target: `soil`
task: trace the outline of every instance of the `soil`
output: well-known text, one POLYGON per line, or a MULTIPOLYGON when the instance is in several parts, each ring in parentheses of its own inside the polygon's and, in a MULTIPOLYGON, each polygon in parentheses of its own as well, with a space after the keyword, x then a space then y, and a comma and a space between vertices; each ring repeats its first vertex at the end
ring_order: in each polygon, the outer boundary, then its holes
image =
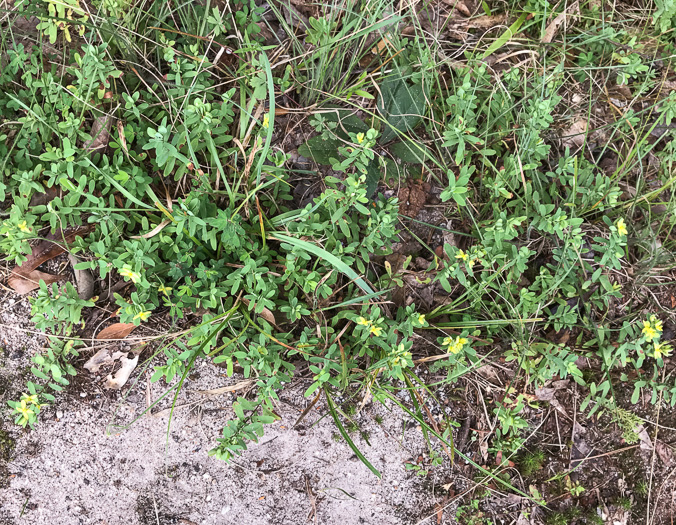
MULTIPOLYGON (((242 382, 242 376, 227 377, 222 369, 204 363, 193 371, 189 384, 180 392, 170 425, 168 411, 173 396, 167 396, 144 415, 144 411, 168 390, 167 385, 149 382, 149 373, 139 366, 121 392, 102 391, 94 377, 80 366, 78 379, 45 411, 34 431, 20 429, 4 413, 0 433, 0 524, 104 525, 197 524, 372 524, 395 525, 416 523, 431 515, 437 523, 435 505, 446 496, 446 491, 435 483, 449 474, 444 467, 424 478, 405 469, 405 462, 426 454, 421 432, 392 405, 368 404, 355 419, 360 430, 352 435, 353 441, 383 476, 379 480, 358 458, 341 437, 321 401, 295 429, 293 425, 310 401, 302 397, 306 384, 291 385, 283 394, 277 407, 281 420, 269 426, 260 441, 229 464, 207 455, 231 413, 233 394, 205 395, 199 392, 242 382)), ((5 345, 0 355, 0 402, 18 398, 29 375, 30 356, 42 348, 42 337, 30 330, 28 301, 8 293, 0 313, 0 341, 5 345)), ((450 511, 440 523, 450 523, 450 511)), ((235 395, 246 395, 245 389, 235 395)))

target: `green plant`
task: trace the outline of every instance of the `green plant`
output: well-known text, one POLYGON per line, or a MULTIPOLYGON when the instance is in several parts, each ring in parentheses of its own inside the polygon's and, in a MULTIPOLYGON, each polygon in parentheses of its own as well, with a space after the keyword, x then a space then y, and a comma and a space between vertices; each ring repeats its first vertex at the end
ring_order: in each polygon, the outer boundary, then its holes
POLYGON ((531 476, 543 468, 545 460, 545 455, 543 451, 539 450, 536 450, 524 453, 519 459, 518 463, 522 474, 527 477, 531 476))
POLYGON ((462 505, 457 508, 456 513, 456 520, 463 525, 489 525, 491 522, 480 509, 480 499, 474 499, 467 505, 462 505))
POLYGON ((640 418, 633 413, 620 407, 614 407, 610 412, 614 421, 620 428, 622 432, 622 437, 628 445, 638 442, 640 438, 637 431, 642 422, 640 418))
POLYGON ((410 461, 405 463, 405 470, 413 472, 418 476, 423 477, 429 476, 430 470, 440 466, 443 462, 443 457, 439 453, 432 449, 429 454, 429 457, 422 462, 414 462, 410 461))
MULTIPOLYGON (((179 391, 200 359, 223 365, 229 377, 237 370, 254 382, 250 396, 238 400, 211 455, 227 460, 244 451, 276 417, 274 404, 284 385, 301 379, 306 396, 324 396, 340 437, 378 475, 354 442, 356 408, 332 402, 338 391, 385 401, 403 383, 411 401, 392 401, 419 423, 432 450, 431 435, 442 441, 453 458, 453 422, 447 417, 431 428, 421 400, 436 400, 437 388, 461 389, 464 375, 497 359, 511 379, 501 395, 484 399, 494 432, 487 436, 490 452, 516 453, 523 475, 535 475, 545 459, 541 452, 520 454, 530 430, 529 411, 543 406, 531 393, 552 381, 572 379, 583 394, 582 412, 590 416, 604 410, 617 420, 629 441, 636 423, 614 397, 619 382, 633 388, 632 403, 643 396, 676 404, 676 389, 664 363, 672 350, 664 336, 668 313, 651 292, 673 265, 676 150, 669 127, 676 115, 676 99, 665 82, 671 72, 673 5, 658 0, 652 17, 659 34, 648 40, 638 14, 628 18, 591 2, 579 6, 579 16, 544 0, 481 4, 486 16, 514 16, 498 33, 475 27, 470 16, 463 39, 476 44, 457 49, 424 21, 423 8, 403 6, 394 13, 387 2, 328 2, 298 22, 273 2, 265 15, 260 3, 244 0, 222 9, 210 3, 135 3, 124 0, 95 0, 96 15, 75 0, 20 3, 0 24, 0 250, 10 264, 22 264, 43 236, 86 224, 91 230, 62 246, 80 257, 75 269, 91 271, 101 289, 118 284, 112 297, 82 299, 73 284, 42 285, 31 297, 32 319, 48 338, 47 349, 33 357, 35 379, 24 398, 10 405, 18 424, 33 426, 50 393, 68 386, 85 326, 96 309, 110 312, 121 322, 163 328, 167 337, 156 350, 153 379, 179 391), (15 37, 12 26, 18 15, 36 15, 39 33, 32 42, 15 37), (298 166, 283 129, 306 136, 297 153, 318 163, 317 173, 298 166), (294 188, 299 176, 312 178, 320 194, 298 206, 294 188), (417 367, 428 367, 440 383, 427 385, 417 367), (284 56, 272 50, 284 43, 284 56), (592 362, 583 374, 579 362, 592 362)), ((488 522, 476 502, 460 513, 462 521, 488 522)), ((518 492, 501 474, 483 470, 484 477, 518 492)), ((441 460, 434 456, 410 470, 427 472, 441 460)), ((525 496, 542 505, 542 495, 529 488, 525 496)), ((578 497, 583 488, 571 484, 561 490, 578 497)))

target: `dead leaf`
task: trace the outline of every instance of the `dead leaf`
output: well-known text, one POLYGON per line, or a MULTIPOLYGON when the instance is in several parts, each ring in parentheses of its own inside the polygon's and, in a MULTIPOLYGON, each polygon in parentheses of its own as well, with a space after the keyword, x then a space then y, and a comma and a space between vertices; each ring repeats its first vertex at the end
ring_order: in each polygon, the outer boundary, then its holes
POLYGON ((458 0, 442 0, 443 3, 450 6, 455 9, 461 13, 465 16, 470 17, 472 13, 470 11, 466 5, 462 1, 458 0))
POLYGON ((116 126, 117 128, 119 141, 126 156, 128 157, 128 150, 125 133, 124 132, 124 126, 121 120, 117 120, 116 126))
MULTIPOLYGON (((276 321, 274 315, 268 308, 264 307, 262 311, 263 312, 261 312, 257 314, 270 323, 274 325, 276 325, 276 321)), ((251 302, 247 299, 245 298, 241 298, 242 302, 248 307, 250 303, 251 302)))
POLYGON ((109 348, 102 348, 85 363, 84 368, 95 374, 98 373, 101 366, 114 364, 114 362, 126 354, 125 352, 119 351, 111 353, 109 348))
POLYGON ((496 15, 483 15, 470 20, 467 23, 467 28, 476 29, 491 29, 491 28, 503 25, 508 21, 508 16, 505 14, 500 14, 496 15))
POLYGON ((132 239, 148 239, 153 237, 156 235, 170 223, 170 220, 164 220, 150 231, 145 234, 138 236, 131 236, 132 239))
POLYGON ((564 389, 568 387, 570 383, 568 380, 560 380, 558 381, 552 381, 549 387, 537 388, 535 390, 535 396, 536 400, 543 401, 553 401, 556 391, 564 389))
POLYGON ((232 385, 209 390, 200 390, 196 392, 203 395, 214 396, 219 395, 228 392, 233 392, 237 390, 242 390, 250 386, 255 382, 252 380, 245 380, 232 385))
POLYGON ((93 297, 94 283, 93 277, 90 271, 85 269, 85 270, 76 269, 75 266, 81 261, 71 254, 69 254, 69 260, 73 268, 74 273, 77 286, 78 295, 79 299, 88 300, 93 297))
POLYGON ((633 430, 637 435, 640 441, 639 449, 651 451, 653 447, 652 441, 647 431, 643 425, 640 425, 633 430))
POLYGON ((66 248, 59 243, 63 242, 67 245, 73 242, 76 237, 84 235, 93 229, 93 225, 71 228, 64 231, 59 230, 53 234, 48 234, 45 239, 33 246, 31 253, 23 263, 14 267, 8 279, 8 285, 19 294, 25 294, 39 287, 40 280, 44 280, 47 285, 68 277, 64 275, 53 275, 36 270, 39 266, 64 252, 66 248))
POLYGON ((484 365, 476 369, 476 371, 480 376, 489 381, 499 386, 501 383, 500 379, 497 373, 497 369, 491 365, 484 365))
POLYGON ((107 376, 106 380, 105 387, 111 389, 119 390, 125 385, 138 362, 140 356, 136 355, 131 360, 124 355, 120 357, 121 368, 113 375, 111 374, 107 376))
POLYGON ((116 340, 123 339, 131 333, 136 327, 133 323, 114 323, 103 330, 97 335, 96 340, 116 340))
POLYGON ((584 145, 586 138, 586 133, 588 129, 588 121, 584 118, 580 117, 567 129, 563 133, 562 143, 564 147, 568 147, 572 150, 582 147, 584 145))
POLYGON ((554 18, 547 27, 543 36, 541 40, 542 43, 551 43, 560 25, 565 21, 566 17, 566 12, 564 11, 554 18))
POLYGON ((108 115, 100 115, 93 122, 90 134, 93 139, 83 142, 83 148, 88 152, 92 152, 107 148, 110 138, 110 131, 112 123, 112 117, 108 115))
POLYGON ((442 504, 438 503, 435 505, 436 509, 436 515, 437 523, 438 525, 442 523, 444 510, 444 506, 442 504))
POLYGON ((483 462, 485 463, 488 457, 488 441, 489 440, 485 439, 480 442, 480 443, 478 448, 482 458, 483 462))
POLYGON ((36 206, 45 205, 52 201, 54 198, 62 196, 62 192, 61 188, 56 186, 51 186, 53 187, 45 188, 44 193, 35 193, 31 198, 30 205, 31 207, 36 206))
POLYGON ((8 285, 15 291, 21 295, 27 294, 29 292, 38 288, 40 280, 44 281, 46 285, 49 285, 60 280, 67 279, 67 275, 58 274, 58 275, 44 273, 38 270, 33 270, 29 272, 25 272, 13 271, 13 272, 8 279, 8 285))
POLYGON ((592 454, 592 449, 585 441, 584 436, 588 430, 585 427, 576 422, 574 422, 573 429, 572 437, 573 445, 570 452, 570 469, 574 469, 580 464, 583 459, 592 454))
POLYGON ((569 6, 569 8, 565 10, 553 19, 547 27, 543 36, 541 40, 542 43, 551 43, 560 26, 566 21, 566 19, 570 12, 575 11, 579 11, 579 6, 577 1, 569 6))
POLYGON ((673 457, 673 453, 671 447, 665 443, 658 439, 656 442, 656 451, 658 455, 666 467, 671 467, 674 461, 673 457))

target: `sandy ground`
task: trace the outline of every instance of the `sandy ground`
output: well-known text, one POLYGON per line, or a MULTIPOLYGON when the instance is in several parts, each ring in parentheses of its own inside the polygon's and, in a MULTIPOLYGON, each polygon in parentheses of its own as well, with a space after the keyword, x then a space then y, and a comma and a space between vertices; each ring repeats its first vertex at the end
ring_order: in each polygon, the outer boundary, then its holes
MULTIPOLYGON (((238 524, 260 525, 317 523, 331 525, 373 524, 390 525, 421 523, 438 523, 434 504, 442 499, 443 489, 431 479, 417 477, 406 470, 403 462, 416 458, 425 448, 419 431, 410 423, 404 428, 401 415, 380 405, 368 405, 358 419, 362 431, 368 431, 370 446, 356 433, 353 438, 365 455, 383 475, 379 480, 359 461, 345 441, 336 440, 337 429, 320 402, 295 430, 292 426, 308 402, 301 394, 308 385, 298 383, 283 394, 278 408, 283 420, 267 427, 265 437, 229 465, 206 455, 231 413, 232 393, 211 396, 198 392, 234 384, 243 378, 227 378, 221 369, 202 362, 177 400, 177 407, 168 433, 169 396, 152 410, 161 413, 141 415, 151 401, 156 401, 166 390, 166 384, 150 384, 147 373, 137 370, 132 379, 140 379, 120 392, 103 391, 85 369, 80 373, 89 380, 78 382, 49 409, 35 431, 22 431, 8 420, 5 409, 3 427, 16 442, 10 460, 0 467, 0 525, 117 525, 184 524, 215 525, 238 524), (126 429, 116 426, 140 418, 126 429), (374 420, 377 413, 384 419, 380 425, 374 420)), ((42 345, 40 336, 30 331, 27 301, 6 302, 0 316, 0 339, 4 346, 0 364, 0 398, 5 406, 6 400, 19 398, 31 353, 42 345)), ((450 523, 451 512, 445 512, 442 523, 450 523)), ((443 468, 433 478, 443 479, 443 468)))

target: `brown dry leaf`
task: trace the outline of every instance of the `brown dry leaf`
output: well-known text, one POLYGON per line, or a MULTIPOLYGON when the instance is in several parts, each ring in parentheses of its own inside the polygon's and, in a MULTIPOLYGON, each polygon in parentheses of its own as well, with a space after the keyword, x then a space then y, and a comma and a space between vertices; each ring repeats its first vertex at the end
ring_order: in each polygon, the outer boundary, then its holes
POLYGON ((666 467, 671 467, 674 461, 673 454, 671 447, 665 443, 658 439, 656 442, 656 451, 658 455, 666 467))
POLYGON ((584 118, 578 118, 570 127, 563 132, 562 145, 573 150, 581 147, 585 144, 586 133, 588 129, 588 121, 584 118))
POLYGON ((564 11, 552 20, 545 30, 544 35, 541 40, 542 43, 551 43, 560 25, 565 21, 566 17, 566 12, 564 11))
POLYGON ((124 126, 121 120, 117 120, 116 127, 117 127, 118 135, 119 140, 123 150, 128 157, 128 150, 125 133, 124 132, 124 126))
POLYGON ((44 273, 38 270, 31 270, 33 271, 25 272, 13 271, 13 272, 8 279, 8 285, 16 292, 21 295, 24 295, 33 290, 38 289, 40 280, 44 280, 45 284, 49 285, 60 280, 67 279, 67 275, 58 274, 58 275, 44 273))
POLYGON ((123 339, 131 333, 136 327, 133 323, 114 323, 103 330, 97 335, 96 340, 116 340, 123 339))
POLYGON ((496 368, 491 365, 486 364, 476 369, 476 371, 480 376, 496 385, 502 384, 498 375, 496 368))
POLYGON ((120 358, 121 368, 113 375, 111 374, 107 376, 105 386, 106 388, 111 389, 119 390, 125 385, 138 362, 140 356, 136 355, 132 360, 123 355, 120 358))
POLYGON ((567 388, 569 384, 569 380, 562 380, 558 381, 555 381, 551 383, 550 387, 536 388, 535 393, 536 400, 541 401, 551 401, 555 398, 555 394, 557 390, 561 390, 567 388))
POLYGON ((470 17, 471 13, 467 6, 460 0, 442 0, 443 3, 450 6, 455 9, 461 13, 465 16, 470 17))
MULTIPOLYGON (((260 316, 264 319, 274 325, 276 325, 276 320, 273 313, 268 309, 269 308, 264 307, 262 312, 256 314, 260 316)), ((248 307, 250 303, 251 302, 247 299, 245 298, 241 298, 242 302, 248 307)))
POLYGON ((45 189, 44 193, 35 193, 31 198, 30 205, 31 207, 36 206, 45 205, 52 201, 54 198, 62 196, 62 191, 60 187, 53 186, 45 189))
POLYGON ((467 28, 476 29, 490 29, 494 27, 506 24, 508 18, 506 14, 499 14, 497 15, 483 15, 473 19, 467 22, 467 28))
POLYGON ((228 392, 233 392, 238 390, 242 390, 251 386, 255 382, 252 380, 246 380, 236 383, 236 384, 209 390, 200 390, 196 392, 203 395, 214 396, 222 394, 228 392))
POLYGON ((148 239, 153 237, 165 228, 170 222, 169 220, 164 220, 150 231, 145 234, 138 236, 131 236, 132 239, 148 239))
POLYGON ((545 30, 545 34, 543 36, 541 40, 542 43, 551 43, 560 26, 565 22, 570 13, 576 10, 579 14, 579 6, 578 2, 574 2, 565 10, 552 20, 545 30))
POLYGON ((8 285, 18 293, 23 295, 39 287, 39 281, 43 279, 47 285, 68 277, 64 275, 52 275, 36 270, 40 265, 63 253, 65 249, 59 242, 72 243, 75 237, 84 235, 93 229, 92 225, 70 228, 63 232, 60 230, 52 234, 47 235, 45 239, 33 246, 31 253, 23 263, 14 267, 8 279, 8 285))
POLYGON ((94 120, 90 134, 93 139, 83 142, 83 148, 88 152, 98 151, 107 147, 110 139, 110 133, 112 122, 112 117, 108 115, 101 115, 94 120))
POLYGON ((646 429, 643 425, 640 425, 634 428, 634 432, 638 435, 640 442, 639 448, 647 451, 651 451, 653 447, 652 441, 646 429))

